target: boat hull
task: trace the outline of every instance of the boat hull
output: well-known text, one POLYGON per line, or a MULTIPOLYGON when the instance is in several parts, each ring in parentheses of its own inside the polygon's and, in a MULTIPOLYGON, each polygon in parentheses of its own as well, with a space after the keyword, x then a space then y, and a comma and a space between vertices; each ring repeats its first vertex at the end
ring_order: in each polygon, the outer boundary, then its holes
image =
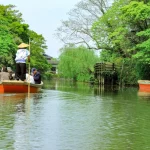
POLYGON ((1 84, 0 82, 0 93, 26 93, 30 92, 31 93, 35 93, 39 92, 43 84, 30 84, 26 82, 20 81, 10 81, 4 80, 4 82, 3 80, 1 84))
POLYGON ((140 80, 138 81, 139 85, 139 90, 142 92, 150 92, 150 81, 148 80, 140 80))

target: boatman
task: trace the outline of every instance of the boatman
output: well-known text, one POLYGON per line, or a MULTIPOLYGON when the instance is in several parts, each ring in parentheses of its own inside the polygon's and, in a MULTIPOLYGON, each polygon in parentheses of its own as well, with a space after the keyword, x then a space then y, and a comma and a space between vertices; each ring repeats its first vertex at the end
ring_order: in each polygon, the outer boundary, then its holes
POLYGON ((27 58, 29 63, 30 61, 30 53, 27 49, 27 47, 30 45, 23 43, 21 43, 18 47, 18 49, 16 55, 15 62, 16 60, 16 72, 15 76, 16 80, 20 80, 19 79, 23 81, 25 81, 26 77, 26 60, 27 58))

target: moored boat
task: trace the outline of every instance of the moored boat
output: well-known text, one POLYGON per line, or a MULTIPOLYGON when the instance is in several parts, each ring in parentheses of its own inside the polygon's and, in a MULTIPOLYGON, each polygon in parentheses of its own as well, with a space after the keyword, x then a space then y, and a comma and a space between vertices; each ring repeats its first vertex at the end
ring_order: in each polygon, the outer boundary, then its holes
POLYGON ((150 92, 150 80, 138 80, 139 88, 140 91, 143 92, 150 92))
POLYGON ((35 93, 39 92, 43 85, 43 81, 41 84, 34 84, 22 81, 10 80, 4 80, 0 82, 0 93, 28 93, 30 90, 30 93, 35 93))

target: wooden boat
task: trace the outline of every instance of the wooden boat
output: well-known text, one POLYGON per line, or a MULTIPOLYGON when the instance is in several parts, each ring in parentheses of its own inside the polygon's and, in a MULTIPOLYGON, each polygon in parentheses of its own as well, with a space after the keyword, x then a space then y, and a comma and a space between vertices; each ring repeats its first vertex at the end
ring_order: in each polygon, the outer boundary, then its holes
POLYGON ((0 82, 0 93, 28 93, 28 88, 30 91, 30 93, 35 93, 39 92, 42 86, 43 86, 43 82, 40 84, 34 84, 22 81, 10 80, 4 80, 0 82))
POLYGON ((139 91, 142 92, 150 92, 150 80, 138 80, 139 87, 139 91))

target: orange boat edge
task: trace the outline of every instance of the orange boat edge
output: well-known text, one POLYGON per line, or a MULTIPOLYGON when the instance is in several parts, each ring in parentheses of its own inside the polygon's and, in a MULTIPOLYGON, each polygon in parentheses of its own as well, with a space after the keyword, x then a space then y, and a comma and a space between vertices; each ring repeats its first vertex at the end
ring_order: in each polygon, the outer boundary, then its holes
POLYGON ((138 80, 139 87, 139 91, 142 92, 150 92, 150 80, 138 80))
POLYGON ((10 80, 4 80, 0 82, 0 93, 28 93, 29 90, 31 94, 32 93, 36 93, 40 91, 43 85, 43 81, 41 84, 34 84, 22 81, 10 80))

